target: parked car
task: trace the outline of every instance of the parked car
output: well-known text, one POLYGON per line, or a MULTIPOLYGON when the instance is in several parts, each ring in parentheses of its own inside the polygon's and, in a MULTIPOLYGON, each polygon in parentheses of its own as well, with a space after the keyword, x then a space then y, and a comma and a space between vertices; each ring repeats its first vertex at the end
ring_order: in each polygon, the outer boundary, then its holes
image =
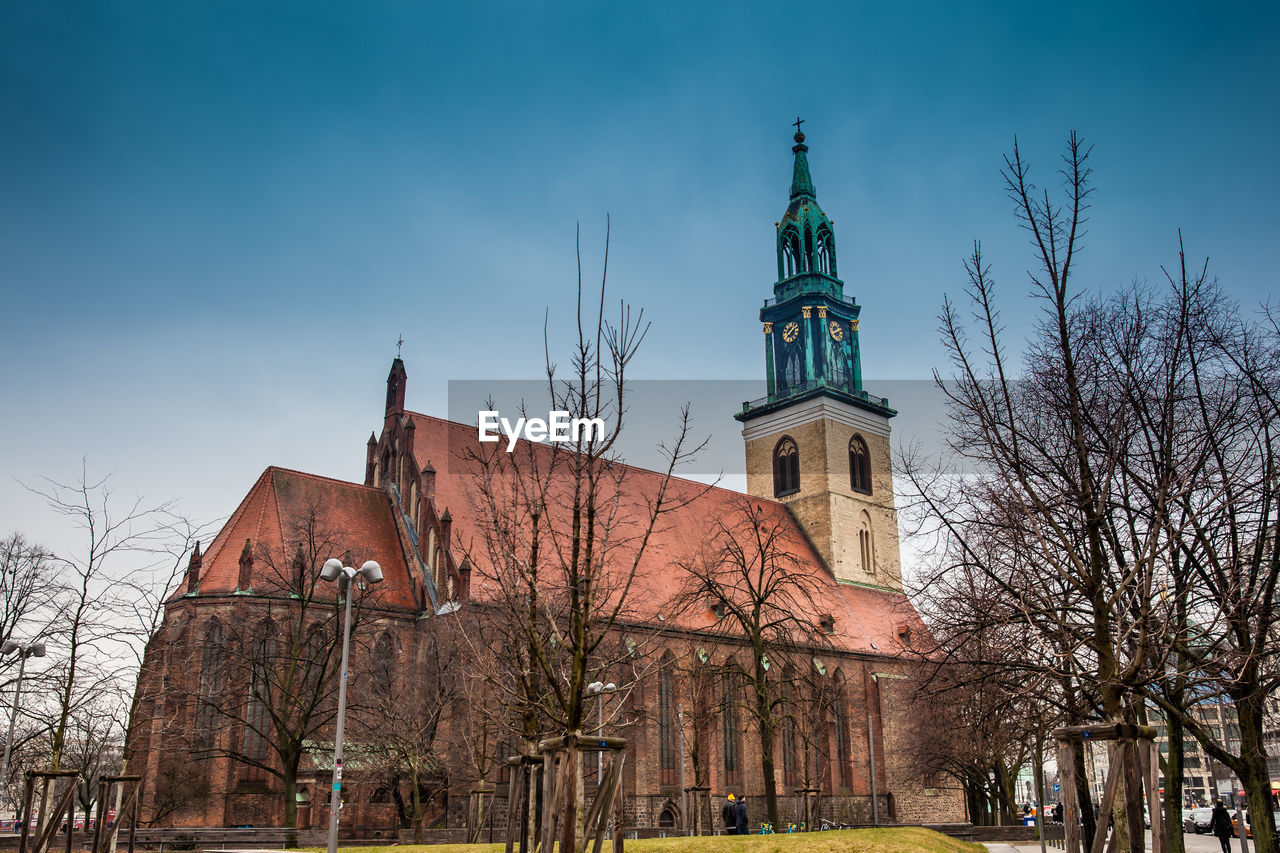
POLYGON ((1212 816, 1212 808, 1202 807, 1190 810, 1185 819, 1183 825, 1184 832, 1200 834, 1207 834, 1209 831, 1209 826, 1212 816))
MULTIPOLYGON (((1239 812, 1243 817, 1245 828, 1245 833, 1247 838, 1252 838, 1252 825, 1248 810, 1244 809, 1239 812)), ((1239 822, 1236 817, 1236 813, 1232 812, 1232 821, 1235 832, 1235 837, 1239 838, 1239 822)), ((1273 812, 1273 818, 1277 825, 1280 826, 1280 811, 1273 812)))

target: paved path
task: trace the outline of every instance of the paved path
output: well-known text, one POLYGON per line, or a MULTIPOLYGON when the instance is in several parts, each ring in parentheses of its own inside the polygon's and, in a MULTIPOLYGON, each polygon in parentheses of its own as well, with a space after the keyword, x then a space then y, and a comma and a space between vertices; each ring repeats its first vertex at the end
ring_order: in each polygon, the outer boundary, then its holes
MULTIPOLYGON (((1184 836, 1187 853, 1221 853, 1220 843, 1213 836, 1189 834, 1184 836)), ((990 853, 1039 853, 1041 848, 1037 840, 1015 844, 988 842, 983 844, 990 853)), ((1232 853, 1240 853, 1240 839, 1232 839, 1232 853)), ((1061 848, 1056 848, 1051 845, 1045 849, 1050 853, 1061 853, 1061 848)), ((1255 853, 1254 843, 1249 839, 1248 846, 1249 853, 1255 853)), ((1150 836, 1148 832, 1146 850, 1150 850, 1150 836)))

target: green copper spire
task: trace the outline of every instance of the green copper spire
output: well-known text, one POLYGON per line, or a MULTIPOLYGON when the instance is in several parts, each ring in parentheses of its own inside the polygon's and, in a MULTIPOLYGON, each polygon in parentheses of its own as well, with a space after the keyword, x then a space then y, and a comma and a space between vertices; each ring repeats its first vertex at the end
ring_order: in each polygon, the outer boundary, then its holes
POLYGON ((834 225, 817 203, 807 156, 799 119, 795 122, 793 176, 788 207, 776 226, 777 280, 760 313, 764 336, 767 397, 746 403, 735 417, 744 422, 763 414, 812 398, 827 397, 889 418, 895 414, 887 400, 870 394, 862 388, 859 330, 861 307, 854 298, 845 296, 843 281, 838 277, 834 225))
POLYGON ((775 286, 775 296, 783 301, 798 293, 819 291, 842 295, 842 285, 836 269, 834 229, 831 222, 818 205, 807 158, 808 147, 804 143, 805 135, 797 129, 795 135, 793 174, 788 208, 777 226, 778 230, 777 256, 778 262, 778 282, 775 286))
POLYGON ((793 201, 801 197, 816 199, 816 194, 810 174, 806 153, 808 148, 804 143, 805 136, 798 129, 794 136, 795 144, 792 149, 794 156, 793 177, 790 194, 790 199, 793 201))

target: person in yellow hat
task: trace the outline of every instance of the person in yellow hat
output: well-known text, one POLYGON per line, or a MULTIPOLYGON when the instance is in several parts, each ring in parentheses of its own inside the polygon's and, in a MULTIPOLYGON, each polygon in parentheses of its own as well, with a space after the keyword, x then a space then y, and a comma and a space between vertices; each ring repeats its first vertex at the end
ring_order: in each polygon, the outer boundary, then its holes
POLYGON ((726 830, 726 834, 732 835, 737 833, 737 819, 735 805, 735 795, 732 793, 728 793, 725 804, 722 809, 722 821, 726 830))

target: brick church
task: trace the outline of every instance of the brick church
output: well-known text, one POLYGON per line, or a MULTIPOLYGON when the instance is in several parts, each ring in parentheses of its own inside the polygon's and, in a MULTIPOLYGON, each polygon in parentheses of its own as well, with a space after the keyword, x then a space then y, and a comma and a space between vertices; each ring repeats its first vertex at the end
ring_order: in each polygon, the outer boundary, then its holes
MULTIPOLYGON (((166 601, 163 625, 146 650, 127 741, 128 770, 144 777, 143 818, 158 826, 325 826, 333 780, 336 589, 317 578, 319 565, 335 555, 353 566, 377 559, 385 579, 362 594, 353 633, 342 825, 344 833, 390 838, 414 812, 426 827, 457 827, 477 818, 476 793, 490 798, 489 816, 504 814, 508 755, 529 751, 516 723, 503 728, 501 702, 450 685, 478 680, 457 659, 491 661, 469 669, 502 666, 502 652, 442 644, 442 632, 495 607, 490 529, 477 462, 494 447, 478 443, 476 426, 406 410, 407 368, 398 356, 390 369, 382 424, 364 448, 366 471, 363 484, 273 467, 263 472, 213 541, 192 555, 183 583, 166 601), (400 742, 422 737, 421 716, 432 716, 427 761, 415 763, 400 742), (407 691, 442 697, 448 708, 409 704, 407 691)), ((786 548, 788 572, 806 583, 802 618, 814 628, 775 641, 764 665, 774 696, 773 781, 784 820, 817 814, 842 824, 963 822, 962 792, 914 749, 912 660, 928 648, 929 636, 903 591, 889 439, 893 408, 863 388, 858 328, 861 308, 838 276, 834 226, 816 201, 803 134, 796 132, 789 204, 776 230, 777 280, 761 311, 768 395, 736 412, 745 443, 748 496, 617 463, 619 489, 643 496, 665 488, 674 508, 648 537, 625 609, 612 629, 622 653, 645 658, 600 674, 618 690, 594 697, 589 716, 628 741, 622 793, 626 821, 635 827, 691 828, 698 809, 703 828, 730 790, 747 797, 753 824, 765 818, 759 722, 734 675, 752 652, 725 624, 716 601, 690 609, 683 573, 727 519, 748 512, 786 548)), ((522 441, 519 452, 534 460, 549 447, 522 441)))

